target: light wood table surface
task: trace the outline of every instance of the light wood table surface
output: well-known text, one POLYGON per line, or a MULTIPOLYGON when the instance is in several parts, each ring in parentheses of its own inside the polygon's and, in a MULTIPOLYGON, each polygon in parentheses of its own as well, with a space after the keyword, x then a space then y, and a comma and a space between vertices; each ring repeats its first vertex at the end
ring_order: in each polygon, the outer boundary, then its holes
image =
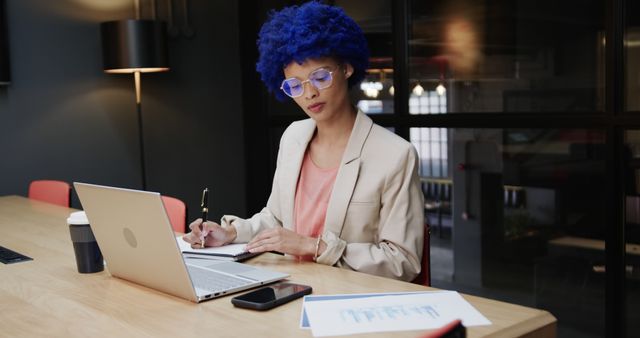
MULTIPOLYGON (((0 263, 0 337, 132 337, 136 336, 171 337, 311 337, 311 331, 299 329, 302 300, 300 299, 265 312, 233 308, 229 296, 197 304, 110 276, 107 271, 91 274, 77 273, 74 254, 66 219, 73 210, 16 196, 0 197, 0 245, 31 257, 33 261, 6 265, 0 263)), ((353 293, 389 292, 433 290, 422 286, 293 259, 268 253, 252 259, 247 263, 291 274, 292 282, 312 285, 314 295, 353 293)), ((556 319, 545 311, 467 295, 462 296, 491 321, 493 325, 468 328, 468 337, 556 337, 556 319)), ((380 337, 418 337, 425 332, 406 331, 368 335, 380 337)))

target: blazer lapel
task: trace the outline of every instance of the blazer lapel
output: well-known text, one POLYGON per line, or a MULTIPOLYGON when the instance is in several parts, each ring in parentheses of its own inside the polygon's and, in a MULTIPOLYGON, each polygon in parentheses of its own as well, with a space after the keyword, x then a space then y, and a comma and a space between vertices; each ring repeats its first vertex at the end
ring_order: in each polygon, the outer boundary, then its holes
POLYGON ((362 112, 358 111, 355 123, 341 162, 341 166, 338 172, 327 210, 324 227, 324 231, 330 231, 339 236, 340 236, 344 223, 348 206, 352 196, 358 176, 360 167, 360 157, 362 149, 374 122, 366 115, 362 112))
POLYGON ((281 158, 288 160, 281 165, 282 170, 279 174, 279 178, 282 186, 282 202, 281 207, 284 227, 288 229, 293 229, 294 219, 295 193, 302 163, 306 149, 315 131, 316 126, 313 120, 309 119, 301 122, 306 124, 299 130, 297 134, 291 136, 294 141, 284 149, 285 152, 281 158))

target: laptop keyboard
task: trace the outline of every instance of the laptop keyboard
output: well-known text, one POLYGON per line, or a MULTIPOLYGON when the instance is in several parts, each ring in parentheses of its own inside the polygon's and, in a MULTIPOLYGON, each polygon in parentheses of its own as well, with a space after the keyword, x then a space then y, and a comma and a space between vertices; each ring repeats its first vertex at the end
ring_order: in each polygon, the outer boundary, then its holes
POLYGON ((252 281, 239 278, 220 273, 213 271, 195 267, 188 266, 188 270, 195 287, 202 289, 209 290, 213 292, 221 291, 243 286, 252 283, 252 281))

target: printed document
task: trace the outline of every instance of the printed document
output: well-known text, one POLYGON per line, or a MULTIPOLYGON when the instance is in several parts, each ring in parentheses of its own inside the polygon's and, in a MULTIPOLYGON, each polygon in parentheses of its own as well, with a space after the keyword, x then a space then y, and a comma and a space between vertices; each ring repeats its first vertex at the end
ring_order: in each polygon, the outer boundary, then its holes
POLYGON ((311 329, 314 336, 331 336, 375 332, 382 332, 435 329, 441 327, 455 319, 461 319, 464 326, 491 325, 490 321, 469 304, 464 298, 454 291, 435 292, 389 295, 377 297, 366 297, 350 299, 340 299, 306 302, 303 306, 308 318, 311 329))

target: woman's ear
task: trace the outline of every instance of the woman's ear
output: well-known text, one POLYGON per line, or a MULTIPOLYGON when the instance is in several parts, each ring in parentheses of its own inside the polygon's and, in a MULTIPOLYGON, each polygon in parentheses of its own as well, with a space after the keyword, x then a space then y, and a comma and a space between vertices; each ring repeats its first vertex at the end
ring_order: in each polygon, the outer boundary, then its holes
POLYGON ((345 63, 344 68, 345 79, 346 77, 347 79, 353 74, 354 70, 353 66, 347 63, 345 63))

